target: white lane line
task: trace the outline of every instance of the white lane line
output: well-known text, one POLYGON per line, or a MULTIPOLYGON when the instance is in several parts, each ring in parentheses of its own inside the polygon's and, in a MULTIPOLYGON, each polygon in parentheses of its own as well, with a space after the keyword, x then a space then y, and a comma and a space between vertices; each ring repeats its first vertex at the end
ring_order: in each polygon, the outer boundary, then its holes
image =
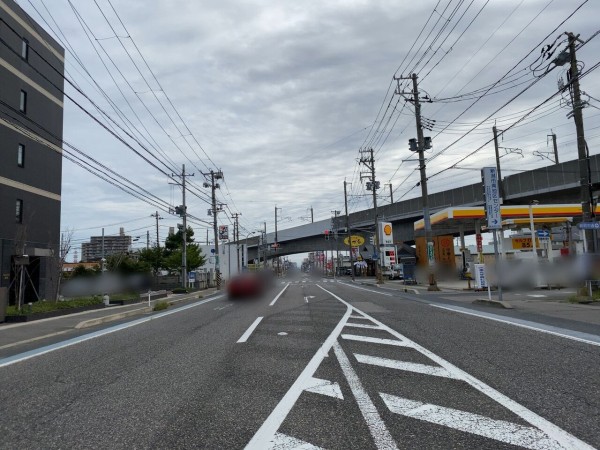
POLYGON ((364 288, 360 287, 350 284, 346 283, 341 283, 344 284, 346 286, 356 289, 363 290, 369 292, 375 293, 386 296, 392 296, 392 294, 375 290, 369 289, 364 288))
MULTIPOLYGON (((518 403, 454 365, 399 333, 386 325, 369 316, 374 323, 378 324, 385 330, 399 339, 408 341, 414 349, 418 351, 453 374, 453 377, 464 381, 480 392, 487 396, 545 433, 552 439, 556 441, 565 448, 569 449, 586 450, 594 450, 594 448, 559 427, 518 403)), ((343 303, 348 304, 348 303, 340 299, 343 303)))
MULTIPOLYGON (((317 351, 299 376, 247 445, 246 450, 262 450, 269 448, 275 438, 275 434, 285 419, 304 390, 308 380, 312 377, 316 370, 327 355, 342 330, 344 325, 352 311, 352 306, 342 301, 348 307, 340 321, 322 345, 317 351)), ((334 294, 330 294, 338 299, 334 294)))
POLYGON ((243 343, 247 342, 248 339, 252 333, 256 328, 264 316, 261 316, 256 319, 244 333, 237 342, 238 343, 243 343))
POLYGON ((269 306, 273 306, 275 303, 285 291, 288 287, 290 284, 291 283, 287 283, 285 286, 274 299, 269 305, 269 306))
POLYGON ((382 328, 377 325, 364 324, 354 323, 347 323, 346 326, 349 327, 361 328, 368 329, 380 329, 382 328))
POLYGON ((369 320, 369 319, 363 316, 354 314, 349 317, 352 319, 364 319, 369 320))
POLYGON ((389 345, 403 347, 410 347, 409 343, 395 339, 376 338, 374 337, 356 335, 346 334, 342 334, 341 337, 346 340, 349 340, 363 342, 378 344, 389 345))
POLYGON ((558 443, 548 438, 546 434, 535 428, 524 426, 501 420, 496 420, 476 414, 431 404, 427 404, 398 397, 391 395, 380 393, 382 399, 391 412, 404 416, 451 428, 529 449, 544 450, 563 449, 558 443))
POLYGON ((271 450, 324 450, 320 447, 316 446, 296 438, 280 433, 276 433, 273 440, 270 444, 270 446, 266 449, 271 450))
POLYGON ((455 379, 460 379, 454 374, 445 369, 446 368, 422 364, 395 360, 367 355, 358 354, 354 354, 358 362, 371 365, 388 368, 433 376, 455 379))
POLYGON ((344 398, 340 388, 339 383, 312 377, 307 381, 307 385, 305 388, 306 391, 323 395, 343 400, 344 398))
POLYGON ((374 440, 375 444, 378 449, 397 449, 396 444, 368 394, 362 385, 356 373, 352 367, 345 353, 337 341, 336 341, 333 347, 334 351, 344 375, 357 402, 358 406, 374 440))
POLYGON ((543 298, 547 297, 547 295, 541 294, 527 294, 528 297, 539 298, 543 298))
POLYGON ((224 297, 224 293, 217 296, 161 313, 156 314, 152 316, 146 317, 122 324, 116 325, 111 327, 54 344, 46 346, 9 357, 0 359, 0 368, 42 355, 57 350, 109 334, 170 315, 178 313, 186 310, 224 297))
POLYGON ((597 336, 585 333, 575 332, 579 335, 589 337, 587 338, 580 337, 567 333, 571 330, 563 330, 559 328, 535 323, 519 319, 507 319, 502 316, 490 313, 482 313, 473 311, 466 308, 445 306, 434 304, 430 305, 434 307, 481 318, 491 320, 548 334, 596 346, 600 346, 600 336, 597 336))

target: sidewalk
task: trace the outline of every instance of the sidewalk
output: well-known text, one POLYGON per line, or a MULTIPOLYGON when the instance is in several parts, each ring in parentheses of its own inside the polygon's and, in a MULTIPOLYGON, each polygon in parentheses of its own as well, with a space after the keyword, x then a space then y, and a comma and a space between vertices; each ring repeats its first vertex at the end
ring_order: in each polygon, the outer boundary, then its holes
POLYGON ((83 330, 104 323, 120 320, 132 316, 137 316, 151 312, 153 307, 157 302, 166 301, 172 304, 191 302, 197 300, 199 295, 205 298, 217 292, 215 288, 208 289, 187 294, 171 294, 167 297, 150 301, 150 307, 147 301, 123 306, 112 306, 107 308, 82 312, 56 317, 20 323, 0 323, 0 350, 8 349, 23 344, 68 333, 76 329, 83 330))
MULTIPOLYGON (((585 304, 569 303, 568 298, 575 293, 575 288, 566 288, 558 290, 539 289, 532 291, 503 291, 503 300, 511 306, 513 310, 546 316, 555 318, 572 320, 595 325, 600 325, 600 302, 585 304)), ((447 300, 464 303, 466 307, 473 304, 475 299, 488 299, 488 291, 467 290, 467 280, 439 281, 438 285, 439 291, 428 291, 428 285, 405 285, 400 281, 385 280, 379 288, 391 289, 424 295, 438 296, 447 300)), ((356 283, 377 286, 375 277, 356 278, 356 283)), ((492 300, 498 300, 498 291, 491 291, 492 300)), ((497 309, 493 306, 489 306, 491 312, 497 309)))

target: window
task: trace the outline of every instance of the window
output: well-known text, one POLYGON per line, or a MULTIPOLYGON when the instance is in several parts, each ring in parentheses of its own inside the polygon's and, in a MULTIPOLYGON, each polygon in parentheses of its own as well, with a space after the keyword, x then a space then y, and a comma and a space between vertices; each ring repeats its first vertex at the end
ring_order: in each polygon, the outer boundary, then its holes
POLYGON ((19 199, 17 199, 16 202, 16 222, 18 223, 22 223, 23 209, 23 200, 19 199))
POLYGON ((25 150, 25 146, 23 144, 19 144, 18 146, 17 163, 19 167, 24 167, 25 150))
POLYGON ((26 113, 27 105, 27 92, 26 92, 23 90, 21 90, 20 97, 20 103, 19 108, 21 112, 26 113))
POLYGON ((22 41, 21 56, 24 60, 28 60, 28 55, 29 47, 28 42, 27 40, 23 38, 22 41))

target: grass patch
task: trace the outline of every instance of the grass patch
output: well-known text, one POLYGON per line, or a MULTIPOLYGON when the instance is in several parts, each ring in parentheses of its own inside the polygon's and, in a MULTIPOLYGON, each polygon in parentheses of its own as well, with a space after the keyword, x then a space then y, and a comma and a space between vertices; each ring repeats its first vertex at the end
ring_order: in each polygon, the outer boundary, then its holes
POLYGON ((155 304, 153 308, 153 311, 159 311, 164 310, 168 308, 170 304, 168 302, 164 301, 160 301, 155 304))
POLYGON ((55 302, 49 302, 44 300, 33 302, 31 305, 27 304, 23 305, 21 311, 18 311, 16 306, 8 306, 6 313, 7 316, 15 316, 49 312, 59 310, 76 308, 95 305, 103 303, 101 296, 95 296, 89 297, 76 298, 68 300, 55 302))
POLYGON ((109 295, 110 299, 110 301, 119 301, 140 300, 140 296, 138 294, 134 293, 125 293, 121 294, 113 294, 109 295))

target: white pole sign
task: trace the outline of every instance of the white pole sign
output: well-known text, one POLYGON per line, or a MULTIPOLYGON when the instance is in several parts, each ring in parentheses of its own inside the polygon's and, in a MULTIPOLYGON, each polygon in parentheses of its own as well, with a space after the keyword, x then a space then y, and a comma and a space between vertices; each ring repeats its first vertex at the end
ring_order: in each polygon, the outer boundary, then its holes
POLYGON ((482 178, 484 186, 485 204, 487 224, 488 229, 502 229, 501 207, 498 182, 497 167, 484 167, 482 170, 482 178))

